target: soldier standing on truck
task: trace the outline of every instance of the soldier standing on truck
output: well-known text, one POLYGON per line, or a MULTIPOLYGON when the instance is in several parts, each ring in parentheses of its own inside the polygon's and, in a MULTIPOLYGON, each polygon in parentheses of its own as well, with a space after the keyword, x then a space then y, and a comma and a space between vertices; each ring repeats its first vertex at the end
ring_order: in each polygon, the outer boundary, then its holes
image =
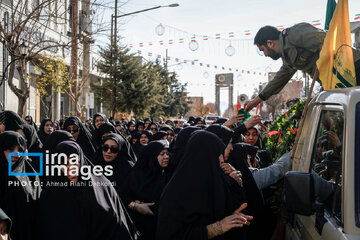
MULTIPOLYGON (((273 80, 269 82, 263 90, 258 96, 244 104, 244 110, 249 111, 263 101, 280 92, 295 73, 298 70, 308 73, 312 78, 314 76, 316 69, 316 61, 318 60, 325 36, 326 36, 326 32, 313 26, 308 23, 300 23, 281 31, 272 26, 263 26, 257 33, 254 40, 254 44, 263 52, 266 57, 271 57, 274 61, 282 57, 283 64, 279 71, 276 74, 273 80)), ((353 49, 354 62, 355 66, 357 85, 358 87, 360 84, 360 51, 353 49)))

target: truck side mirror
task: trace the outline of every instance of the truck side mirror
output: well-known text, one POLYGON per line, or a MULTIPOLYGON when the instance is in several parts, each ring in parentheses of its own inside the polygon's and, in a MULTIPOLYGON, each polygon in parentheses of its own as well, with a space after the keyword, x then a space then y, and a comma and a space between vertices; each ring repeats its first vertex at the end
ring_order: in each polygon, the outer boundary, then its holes
POLYGON ((313 176, 309 173, 308 173, 290 171, 285 174, 285 201, 287 210, 293 212, 297 214, 309 216, 313 214, 314 210, 313 206, 315 198, 314 191, 314 185, 313 176))

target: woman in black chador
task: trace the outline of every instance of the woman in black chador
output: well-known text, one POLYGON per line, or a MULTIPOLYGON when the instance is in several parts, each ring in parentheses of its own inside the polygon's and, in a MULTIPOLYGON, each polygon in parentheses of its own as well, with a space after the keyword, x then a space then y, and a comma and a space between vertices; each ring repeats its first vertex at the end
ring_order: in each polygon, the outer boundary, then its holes
POLYGON ((26 116, 24 120, 26 121, 26 123, 34 127, 37 132, 38 130, 38 128, 36 124, 33 120, 33 118, 29 115, 27 116, 26 116))
POLYGON ((138 134, 140 134, 140 136, 137 142, 133 145, 133 150, 138 158, 141 151, 149 142, 152 136, 153 135, 151 131, 147 130, 144 130, 138 134))
MULTIPOLYGON (((12 226, 10 233, 11 239, 18 240, 30 240, 37 239, 36 234, 36 225, 35 227, 37 213, 36 204, 36 200, 40 197, 41 189, 39 179, 37 176, 9 176, 8 154, 17 151, 21 153, 26 151, 26 145, 24 137, 16 132, 10 131, 6 131, 0 135, 0 208, 3 209, 12 220, 12 226)), ((35 172, 31 165, 26 158, 15 155, 11 157, 10 163, 11 165, 11 172, 16 174, 19 173, 33 173, 35 172)))
POLYGON ((93 136, 93 138, 96 144, 96 147, 97 149, 101 147, 102 140, 105 135, 112 133, 119 133, 115 126, 110 123, 106 123, 108 122, 101 124, 97 130, 95 132, 93 136))
POLYGON ((234 205, 227 183, 226 185, 225 175, 220 167, 220 162, 223 161, 223 154, 226 147, 215 134, 204 131, 200 131, 193 134, 189 140, 183 158, 173 176, 163 191, 161 198, 158 218, 157 235, 157 240, 176 240, 180 239, 195 240, 203 240, 218 237, 215 239, 242 239, 242 233, 238 231, 234 231, 233 228, 238 228, 248 224, 252 217, 244 215, 240 212, 246 207, 246 203, 242 205, 237 210, 234 205))
POLYGON ((0 133, 4 132, 5 130, 10 131, 17 131, 21 133, 22 133, 23 125, 25 125, 26 124, 24 120, 16 113, 12 111, 7 110, 5 111, 0 112, 0 133))
POLYGON ((54 131, 53 124, 52 120, 50 118, 46 118, 42 120, 41 123, 38 133, 38 135, 42 143, 44 143, 49 135, 54 131))
POLYGON ((107 177, 111 182, 115 183, 114 186, 116 190, 121 198, 126 207, 130 202, 124 193, 125 189, 126 180, 128 176, 131 171, 134 160, 131 154, 131 146, 126 144, 126 140, 117 134, 111 133, 103 138, 101 148, 97 150, 93 163, 96 165, 100 165, 103 167, 108 166, 108 165, 113 167, 113 174, 107 177))
MULTIPOLYGON (((66 174, 62 171, 60 175, 55 174, 51 179, 52 185, 45 186, 40 200, 39 240, 77 240, 81 239, 94 240, 102 239, 106 240, 123 239, 128 240, 138 239, 138 234, 121 201, 110 181, 104 175, 96 176, 87 170, 87 174, 77 173, 73 170, 66 174), (57 182, 58 186, 54 185, 57 182)), ((77 164, 68 161, 63 170, 76 169, 87 167, 93 167, 91 163, 87 160, 78 144, 72 141, 64 141, 57 145, 55 152, 66 154, 68 160, 72 158, 76 155, 78 160, 77 164)))
POLYGON ((84 125, 79 118, 75 116, 71 116, 65 121, 64 126, 64 130, 68 131, 71 134, 82 149, 85 155, 88 159, 92 159, 93 155, 95 152, 95 143, 93 142, 91 133, 89 131, 84 125))
POLYGON ((153 141, 144 147, 140 153, 138 161, 130 174, 126 184, 128 189, 127 194, 132 201, 128 206, 131 210, 130 213, 136 225, 139 229, 146 240, 150 240, 155 239, 157 216, 159 204, 159 200, 163 189, 169 179, 167 167, 169 163, 169 154, 168 149, 169 147, 165 141, 153 141))

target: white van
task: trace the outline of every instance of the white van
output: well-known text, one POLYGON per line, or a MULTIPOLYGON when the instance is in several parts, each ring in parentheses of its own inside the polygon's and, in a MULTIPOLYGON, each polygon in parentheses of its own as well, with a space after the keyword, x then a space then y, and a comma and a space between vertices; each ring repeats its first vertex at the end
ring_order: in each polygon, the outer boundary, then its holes
POLYGON ((286 240, 294 240, 321 239, 327 240, 351 239, 360 239, 360 88, 348 88, 322 92, 311 101, 300 137, 293 162, 293 171, 287 173, 285 177, 285 196, 289 219, 286 229, 286 240))

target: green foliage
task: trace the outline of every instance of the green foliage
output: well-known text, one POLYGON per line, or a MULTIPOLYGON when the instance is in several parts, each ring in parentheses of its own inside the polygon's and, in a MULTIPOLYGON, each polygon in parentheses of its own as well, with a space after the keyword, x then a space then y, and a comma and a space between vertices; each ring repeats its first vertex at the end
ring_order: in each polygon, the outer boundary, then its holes
POLYGON ((296 135, 294 134, 297 130, 299 126, 302 113, 305 104, 305 100, 300 100, 299 102, 291 106, 288 112, 279 115, 276 119, 270 126, 269 131, 277 131, 281 134, 275 134, 267 138, 265 142, 266 149, 270 152, 271 156, 274 161, 278 159, 285 153, 291 150, 294 143, 296 135))
POLYGON ((175 73, 170 73, 163 67, 159 64, 150 62, 143 64, 141 58, 129 53, 129 49, 124 47, 109 46, 100 50, 100 54, 104 60, 99 62, 97 66, 99 70, 105 74, 101 83, 92 83, 92 87, 96 94, 96 100, 103 103, 106 108, 114 112, 122 112, 133 113, 138 118, 142 118, 148 116, 154 117, 183 115, 188 111, 187 100, 186 86, 178 82, 175 73))
POLYGON ((53 91, 59 91, 63 93, 69 87, 68 82, 69 84, 69 74, 68 69, 65 63, 62 58, 55 56, 49 56, 45 53, 40 55, 36 62, 35 70, 41 72, 41 76, 35 80, 30 79, 35 82, 36 87, 41 97, 42 96, 48 96, 47 87, 51 86, 53 91))

